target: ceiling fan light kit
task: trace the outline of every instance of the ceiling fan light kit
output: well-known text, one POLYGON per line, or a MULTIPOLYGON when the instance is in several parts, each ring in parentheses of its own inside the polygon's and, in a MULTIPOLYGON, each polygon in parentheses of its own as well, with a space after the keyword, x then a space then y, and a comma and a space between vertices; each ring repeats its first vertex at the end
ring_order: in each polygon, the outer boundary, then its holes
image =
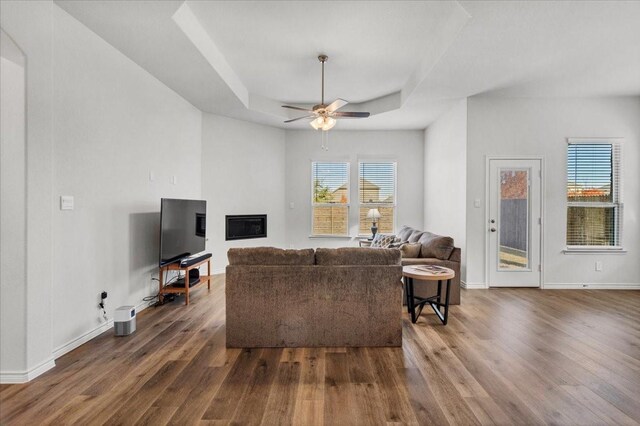
POLYGON ((321 83, 321 100, 320 104, 314 105, 311 110, 295 106, 285 105, 281 107, 306 112, 311 114, 302 117, 286 120, 285 123, 296 121, 303 119, 311 119, 310 126, 314 129, 326 132, 334 127, 338 118, 366 118, 370 116, 370 112, 338 112, 336 111, 344 106, 349 102, 339 98, 327 106, 324 102, 324 65, 328 59, 328 55, 319 55, 318 59, 321 63, 322 68, 321 83))
POLYGON ((319 116, 310 122, 310 126, 316 130, 320 130, 327 131, 334 127, 336 123, 335 119, 329 116, 319 116))

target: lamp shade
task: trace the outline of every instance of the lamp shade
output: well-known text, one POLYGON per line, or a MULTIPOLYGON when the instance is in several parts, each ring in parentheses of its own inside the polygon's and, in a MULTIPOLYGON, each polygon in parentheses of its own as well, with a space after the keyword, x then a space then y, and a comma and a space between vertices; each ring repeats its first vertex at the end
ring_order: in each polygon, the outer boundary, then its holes
POLYGON ((373 219, 377 219, 381 217, 381 215, 378 209, 370 209, 367 214, 367 218, 373 219))

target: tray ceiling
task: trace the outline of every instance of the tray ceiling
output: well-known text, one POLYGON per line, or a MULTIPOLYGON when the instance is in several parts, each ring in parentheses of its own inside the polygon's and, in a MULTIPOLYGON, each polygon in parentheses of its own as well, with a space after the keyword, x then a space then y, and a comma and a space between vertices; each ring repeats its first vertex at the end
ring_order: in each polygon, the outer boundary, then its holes
POLYGON ((279 107, 283 102, 309 106, 319 101, 320 67, 316 57, 321 52, 329 55, 326 71, 326 96, 330 101, 339 96, 351 102, 351 109, 372 111, 372 117, 364 120, 342 120, 339 129, 423 129, 459 99, 470 96, 578 97, 640 94, 640 2, 486 2, 482 1, 384 2, 363 1, 345 2, 173 1, 101 0, 91 1, 56 0, 57 4, 202 111, 286 128, 307 126, 306 122, 291 126, 281 122, 293 115, 279 107))

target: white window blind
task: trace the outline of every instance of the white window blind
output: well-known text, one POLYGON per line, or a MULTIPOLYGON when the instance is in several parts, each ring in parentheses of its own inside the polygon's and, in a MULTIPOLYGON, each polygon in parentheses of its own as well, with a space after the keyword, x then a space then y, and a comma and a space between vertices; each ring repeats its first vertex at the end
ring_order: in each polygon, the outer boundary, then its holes
POLYGON ((358 181, 359 189, 358 195, 359 199, 359 232, 361 235, 370 234, 373 220, 366 217, 370 209, 377 209, 381 216, 377 221, 378 232, 383 233, 393 233, 394 229, 396 210, 396 188, 397 166, 396 162, 382 161, 363 161, 359 163, 359 177, 358 181))
POLYGON ((312 162, 311 172, 312 196, 312 235, 321 236, 348 236, 349 189, 349 162, 312 162))
POLYGON ((568 247, 591 248, 621 247, 622 222, 621 175, 621 144, 603 140, 579 140, 571 139, 568 144, 567 151, 567 228, 566 241, 568 247))

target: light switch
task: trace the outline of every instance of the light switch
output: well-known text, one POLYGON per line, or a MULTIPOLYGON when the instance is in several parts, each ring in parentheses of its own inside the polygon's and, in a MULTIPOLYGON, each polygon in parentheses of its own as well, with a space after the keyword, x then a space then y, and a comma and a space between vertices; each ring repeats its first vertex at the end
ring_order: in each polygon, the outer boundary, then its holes
POLYGON ((177 183, 177 176, 175 175, 173 175, 171 179, 171 183, 174 185, 178 184, 177 183))
POLYGON ((63 210, 73 210, 74 208, 74 197, 72 196, 60 196, 60 209, 63 210))
POLYGON ((153 171, 149 171, 149 181, 151 182, 155 181, 155 173, 153 171))
POLYGON ((479 199, 475 199, 474 202, 474 207, 476 208, 480 208, 481 206, 481 200, 479 199))
POLYGON ((292 209, 296 208, 295 207, 295 203, 294 202, 290 202, 289 204, 289 208, 292 209))

